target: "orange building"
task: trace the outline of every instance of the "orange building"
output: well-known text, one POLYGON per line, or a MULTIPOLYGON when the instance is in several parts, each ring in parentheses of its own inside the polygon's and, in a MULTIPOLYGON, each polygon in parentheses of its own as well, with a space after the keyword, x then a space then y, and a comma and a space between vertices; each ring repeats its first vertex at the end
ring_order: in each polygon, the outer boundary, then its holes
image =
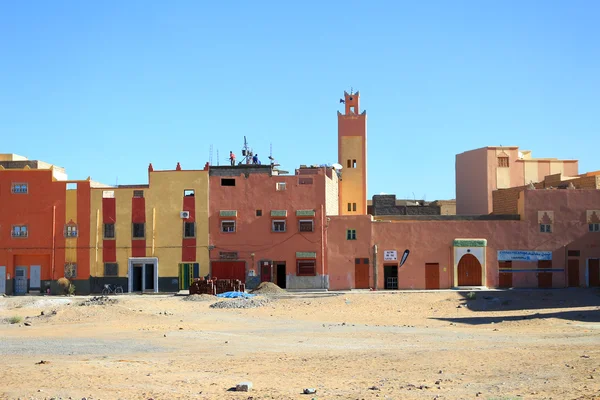
POLYGON ((456 156, 456 214, 461 215, 480 215, 492 213, 493 207, 492 192, 495 190, 521 186, 542 181, 545 176, 560 173, 566 176, 576 176, 578 172, 578 160, 561 160, 554 158, 532 158, 531 151, 519 150, 517 146, 499 147, 490 146, 461 153, 456 156))
MULTIPOLYGON (((2 154, 0 158, 0 239, 0 293, 17 294, 47 292, 58 278, 66 276, 75 284, 77 292, 88 293, 90 269, 89 261, 90 245, 89 226, 91 181, 68 181, 64 169, 42 162, 11 154, 2 154)), ((56 293, 56 287, 52 287, 52 292, 56 293)))
POLYGON ((294 175, 278 175, 269 165, 210 166, 210 210, 209 221, 210 243, 210 273, 212 277, 243 280, 250 289, 263 281, 272 281, 286 289, 328 289, 328 269, 325 257, 326 240, 324 223, 326 215, 338 215, 337 191, 338 175, 332 167, 299 168, 294 175))

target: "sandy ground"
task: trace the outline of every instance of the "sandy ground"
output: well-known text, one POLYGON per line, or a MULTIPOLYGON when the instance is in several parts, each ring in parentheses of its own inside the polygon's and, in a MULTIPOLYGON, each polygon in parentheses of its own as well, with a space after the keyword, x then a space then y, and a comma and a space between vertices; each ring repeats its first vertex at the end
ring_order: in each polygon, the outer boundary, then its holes
POLYGON ((79 306, 85 298, 34 297, 0 298, 0 389, 0 398, 5 399, 187 399, 500 399, 600 399, 600 292, 589 289, 477 292, 477 299, 467 300, 462 292, 347 293, 335 295, 296 295, 272 300, 267 306, 251 309, 210 309, 211 301, 192 302, 176 296, 118 296, 118 304, 79 306), (241 381, 252 381, 254 388, 249 394, 228 390, 241 381), (21 316, 24 321, 10 324, 6 319, 21 316), (316 394, 301 394, 304 388, 316 388, 316 394))

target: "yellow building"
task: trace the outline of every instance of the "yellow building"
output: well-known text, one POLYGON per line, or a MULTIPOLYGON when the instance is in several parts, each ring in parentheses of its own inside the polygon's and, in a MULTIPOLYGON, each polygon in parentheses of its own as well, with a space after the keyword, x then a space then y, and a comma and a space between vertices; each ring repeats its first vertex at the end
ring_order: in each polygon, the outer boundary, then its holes
POLYGON ((91 188, 91 212, 90 235, 92 246, 90 265, 92 281, 92 291, 101 291, 105 284, 120 285, 125 292, 171 292, 187 288, 192 278, 209 274, 208 189, 209 175, 207 166, 204 170, 181 170, 179 163, 176 170, 156 171, 149 165, 149 185, 121 185, 114 187, 91 188))
POLYGON ((338 112, 338 161, 342 166, 342 178, 339 185, 339 215, 367 215, 367 120, 366 111, 360 113, 359 104, 360 96, 359 92, 349 94, 344 91, 345 114, 338 112))

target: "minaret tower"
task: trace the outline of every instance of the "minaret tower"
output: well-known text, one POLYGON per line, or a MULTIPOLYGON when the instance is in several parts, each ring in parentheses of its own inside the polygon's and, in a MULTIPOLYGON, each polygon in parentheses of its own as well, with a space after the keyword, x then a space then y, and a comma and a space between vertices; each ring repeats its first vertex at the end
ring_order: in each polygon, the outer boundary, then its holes
POLYGON ((350 94, 344 91, 344 99, 345 111, 342 115, 338 110, 338 162, 343 166, 339 192, 339 205, 340 215, 367 215, 367 120, 366 111, 360 112, 359 103, 360 95, 358 91, 355 93, 351 90, 350 94))

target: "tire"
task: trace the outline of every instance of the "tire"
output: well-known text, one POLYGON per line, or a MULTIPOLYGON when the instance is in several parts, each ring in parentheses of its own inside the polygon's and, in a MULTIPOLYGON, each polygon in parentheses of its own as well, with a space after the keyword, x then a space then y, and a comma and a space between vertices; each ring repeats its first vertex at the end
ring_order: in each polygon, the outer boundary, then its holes
POLYGON ((105 296, 106 296, 110 293, 109 289, 105 288, 102 291, 102 295, 105 296))
POLYGON ((120 286, 119 286, 115 289, 115 293, 118 295, 123 294, 123 288, 120 286))

